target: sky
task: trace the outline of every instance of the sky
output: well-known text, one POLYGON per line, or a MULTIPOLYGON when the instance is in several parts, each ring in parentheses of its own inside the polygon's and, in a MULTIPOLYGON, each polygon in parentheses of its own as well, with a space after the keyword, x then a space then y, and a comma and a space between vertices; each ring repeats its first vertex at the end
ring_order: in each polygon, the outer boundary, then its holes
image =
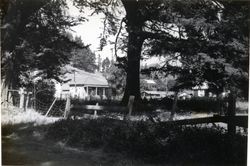
MULTIPOLYGON (((70 0, 67 1, 69 7, 68 11, 69 15, 77 17, 79 16, 83 16, 89 20, 71 28, 74 32, 70 32, 75 36, 81 36, 82 40, 86 46, 90 44, 90 49, 95 53, 98 58, 99 54, 102 60, 106 58, 107 56, 110 60, 115 52, 111 51, 114 50, 114 45, 108 45, 104 47, 102 51, 101 52, 99 48, 100 44, 100 37, 103 31, 103 25, 104 27, 103 20, 104 16, 105 15, 101 14, 90 16, 92 12, 90 9, 86 8, 86 10, 84 10, 84 13, 79 12, 79 11, 73 4, 70 0)), ((109 40, 114 41, 115 41, 115 36, 111 36, 110 35, 109 40)))
MULTIPOLYGON (((96 59, 98 62, 98 58, 99 54, 102 60, 103 60, 107 57, 111 60, 114 55, 114 45, 106 44, 108 45, 104 47, 102 51, 101 52, 99 48, 100 44, 100 37, 103 31, 103 26, 104 26, 103 22, 104 16, 103 14, 94 15, 90 16, 93 11, 92 12, 89 8, 85 8, 84 13, 79 12, 79 8, 78 10, 73 4, 71 0, 67 0, 68 8, 69 6, 68 14, 72 16, 78 17, 79 16, 83 16, 89 20, 71 28, 74 31, 72 32, 73 36, 81 36, 81 38, 85 45, 91 44, 90 45, 90 49, 97 55, 96 59)), ((164 61, 164 58, 160 57, 153 57, 151 58, 146 60, 142 60, 141 63, 143 65, 148 64, 146 65, 151 66, 157 64, 158 64, 164 61)), ((115 36, 110 36, 108 39, 114 42, 115 40, 115 36)))

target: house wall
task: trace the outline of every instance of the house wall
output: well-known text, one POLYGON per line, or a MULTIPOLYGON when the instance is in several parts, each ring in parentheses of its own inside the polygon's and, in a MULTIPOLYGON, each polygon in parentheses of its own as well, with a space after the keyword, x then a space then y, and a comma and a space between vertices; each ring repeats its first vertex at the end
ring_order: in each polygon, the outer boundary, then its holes
POLYGON ((83 85, 75 85, 77 86, 71 85, 69 86, 68 90, 64 89, 62 89, 62 85, 58 84, 57 83, 55 87, 56 91, 55 96, 56 98, 65 99, 66 99, 68 95, 73 98, 77 98, 86 100, 97 99, 107 99, 107 95, 106 97, 108 87, 101 87, 89 86, 87 90, 87 86, 83 85), (97 91, 96 89, 97 87, 97 91))
POLYGON ((79 86, 81 87, 77 86, 75 87, 70 87, 70 88, 69 92, 72 98, 74 98, 85 99, 88 95, 84 88, 84 86, 79 86))
POLYGON ((62 91, 58 96, 54 96, 61 99, 66 99, 69 94, 69 91, 62 91))
POLYGON ((62 94, 62 86, 58 83, 56 83, 55 86, 55 95, 53 95, 57 98, 61 98, 62 94))
POLYGON ((205 90, 194 90, 194 96, 197 97, 204 97, 205 95, 205 90))
MULTIPOLYGON (((88 92, 87 97, 91 98, 90 99, 90 100, 93 99, 107 99, 107 91, 108 87, 103 87, 93 86, 89 86, 88 88, 88 92)), ((85 88, 87 88, 86 86, 85 88)))

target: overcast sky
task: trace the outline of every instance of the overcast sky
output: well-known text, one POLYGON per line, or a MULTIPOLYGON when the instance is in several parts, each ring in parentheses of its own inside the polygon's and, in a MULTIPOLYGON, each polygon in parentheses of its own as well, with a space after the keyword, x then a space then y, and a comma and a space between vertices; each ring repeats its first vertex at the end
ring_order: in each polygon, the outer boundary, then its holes
MULTIPOLYGON (((68 13, 72 16, 78 17, 79 16, 83 16, 89 20, 71 28, 73 31, 74 29, 73 36, 81 36, 82 40, 86 46, 87 45, 90 44, 90 49, 95 53, 98 58, 99 54, 102 60, 106 58, 107 56, 110 60, 114 54, 114 45, 106 44, 108 45, 104 47, 102 51, 99 50, 100 42, 100 37, 103 31, 103 25, 104 27, 103 20, 104 16, 105 15, 101 14, 90 16, 93 11, 92 12, 89 8, 85 8, 84 13, 79 12, 79 11, 73 4, 71 0, 67 1, 69 8, 68 13)), ((160 61, 164 61, 165 60, 161 58, 163 57, 154 57, 147 60, 142 61, 142 65, 148 64, 147 65, 159 64, 160 61)), ((115 36, 110 36, 109 39, 110 40, 114 42, 115 40, 115 36)), ((123 17, 122 15, 121 18, 123 17)))
MULTIPOLYGON (((81 36, 82 40, 86 46, 87 45, 90 44, 90 48, 96 55, 96 56, 100 55, 102 59, 105 59, 107 56, 110 60, 112 57, 112 53, 113 55, 112 48, 114 51, 114 45, 108 45, 104 47, 102 51, 99 50, 100 42, 100 37, 103 31, 103 21, 104 15, 102 14, 95 15, 91 16, 89 15, 93 12, 89 9, 87 7, 85 11, 84 9, 84 13, 80 13, 79 11, 73 4, 70 0, 68 0, 69 11, 68 11, 70 15, 77 17, 79 16, 83 16, 89 20, 71 28, 76 32, 72 32, 74 37, 75 36, 81 36)), ((109 40, 115 41, 115 36, 111 36, 110 35, 109 40)))

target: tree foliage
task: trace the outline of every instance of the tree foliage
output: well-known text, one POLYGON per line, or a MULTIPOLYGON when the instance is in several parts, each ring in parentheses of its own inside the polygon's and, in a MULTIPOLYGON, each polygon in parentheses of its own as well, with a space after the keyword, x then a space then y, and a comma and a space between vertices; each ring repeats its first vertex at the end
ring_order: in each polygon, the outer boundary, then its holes
POLYGON ((123 95, 125 89, 126 81, 126 73, 124 69, 119 67, 113 63, 111 63, 111 65, 107 68, 106 69, 103 74, 108 81, 110 87, 111 87, 113 97, 114 96, 119 96, 123 95))
MULTIPOLYGON (((77 6, 83 11, 85 6, 94 9, 94 13, 98 13, 102 12, 105 16, 104 23, 104 32, 101 39, 101 48, 107 43, 107 36, 111 34, 119 34, 122 23, 126 24, 127 39, 125 43, 126 47, 119 48, 126 48, 127 56, 123 62, 126 62, 125 69, 127 74, 124 101, 126 103, 130 95, 134 95, 136 99, 140 99, 140 61, 144 52, 150 56, 159 55, 166 57, 166 64, 156 70, 179 76, 177 80, 179 88, 190 87, 194 85, 198 85, 205 81, 217 91, 221 91, 225 86, 236 87, 245 92, 248 82, 248 45, 249 40, 248 33, 248 25, 247 21, 249 8, 249 2, 227 1, 197 0, 191 1, 187 0, 181 1, 169 0, 165 1, 161 0, 156 1, 150 0, 132 0, 88 1, 73 0, 77 6), (182 64, 178 66, 171 65, 168 59, 177 59, 182 64), (117 9, 122 6, 126 16, 122 19, 118 18, 121 12, 117 9)), ((46 4, 43 10, 34 9, 14 19, 16 23, 20 23, 19 27, 24 27, 27 25, 33 29, 37 28, 37 24, 31 25, 23 18, 33 18, 45 28, 38 32, 34 30, 34 34, 46 32, 53 39, 65 39, 52 35, 57 34, 68 25, 69 18, 60 19, 62 15, 58 14, 62 10, 54 10, 52 11, 46 10, 46 4), (39 13, 34 17, 22 17, 31 13, 39 13), (24 19, 23 21, 16 21, 24 19)), ((16 45, 21 46, 32 43, 32 47, 25 47, 27 52, 34 52, 38 54, 41 52, 40 44, 33 45, 40 41, 25 42, 19 39, 16 45)), ((47 67, 46 73, 47 77, 57 75, 59 68, 47 67)), ((46 53, 52 49, 45 44, 42 54, 52 56, 59 55, 59 51, 52 54, 46 53)), ((50 45, 60 45, 60 41, 50 40, 50 45), (57 41, 52 44, 51 41, 57 41)), ((9 51, 4 54, 13 57, 13 51, 9 51)), ((59 4, 62 2, 58 0, 48 4, 59 4)), ((17 49, 8 49, 15 50, 15 54, 22 52, 17 49)), ((59 5, 54 5, 52 9, 57 9, 59 5)), ((31 28, 18 28, 18 31, 25 29, 31 28)), ((57 63, 57 58, 52 61, 57 63)), ((21 71, 25 71, 25 69, 17 69, 21 71)), ((11 64, 7 66, 17 66, 11 64)))
POLYGON ((54 97, 55 91, 56 91, 54 82, 47 80, 38 80, 36 84, 35 90, 36 94, 35 98, 40 102, 45 103, 52 103, 54 99, 54 97))
POLYGON ((69 57, 70 47, 79 46, 67 38, 65 30, 72 26, 77 24, 78 19, 73 18, 65 14, 66 2, 62 0, 39 0, 35 1, 31 0, 14 0, 12 1, 7 1, 8 9, 2 20, 2 25, 1 29, 3 35, 1 36, 2 46, 2 57, 1 55, 2 70, 1 74, 6 86, 14 88, 17 88, 21 86, 28 86, 36 76, 46 79, 54 79, 61 81, 60 75, 62 74, 61 67, 69 62, 69 57), (39 71, 34 75, 33 71, 39 71))
MULTIPOLYGON (((171 55, 173 48, 179 47, 176 51, 181 58, 179 60, 181 64, 180 66, 174 66, 167 62, 164 67, 159 68, 167 73, 173 73, 178 75, 177 81, 176 85, 180 88, 190 87, 201 84, 206 81, 213 90, 218 93, 222 92, 226 88, 235 87, 244 92, 248 92, 248 50, 248 44, 249 40, 248 31, 249 27, 247 22, 249 10, 249 2, 230 2, 222 1, 215 4, 214 1, 195 1, 186 3, 184 2, 173 7, 173 10, 180 16, 181 16, 176 24, 179 25, 179 37, 184 40, 180 42, 181 46, 175 43, 171 45, 165 43, 169 41, 161 40, 156 40, 151 43, 151 52, 159 54, 164 51, 167 55, 171 55), (177 7, 181 5, 181 10, 177 7)), ((247 93, 243 94, 243 96, 247 97, 247 93)))
POLYGON ((90 72, 94 72, 97 68, 97 65, 95 63, 96 59, 96 55, 91 51, 89 47, 84 47, 84 43, 82 41, 80 37, 75 37, 74 41, 78 44, 84 48, 76 48, 72 49, 71 54, 70 60, 73 66, 73 67, 90 72))
POLYGON ((107 72, 107 71, 111 64, 110 60, 106 57, 102 62, 102 68, 103 72, 107 72))

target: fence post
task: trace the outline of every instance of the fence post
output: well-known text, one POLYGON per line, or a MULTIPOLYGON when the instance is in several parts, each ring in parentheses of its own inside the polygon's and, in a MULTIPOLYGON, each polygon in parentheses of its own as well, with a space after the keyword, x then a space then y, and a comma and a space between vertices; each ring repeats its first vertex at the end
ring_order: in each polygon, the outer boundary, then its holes
POLYGON ((36 91, 35 84, 34 82, 33 93, 33 101, 32 99, 33 103, 32 101, 33 109, 36 110, 36 91))
MULTIPOLYGON (((97 110, 94 110, 94 114, 93 118, 96 119, 97 117, 97 110)), ((97 104, 96 102, 96 106, 99 106, 98 102, 97 104)))
POLYGON ((8 89, 7 90, 7 96, 6 101, 8 101, 4 103, 6 103, 5 106, 9 107, 9 105, 10 99, 9 101, 10 97, 9 98, 10 94, 10 93, 8 89))
POLYGON ((129 111, 127 117, 124 119, 130 119, 130 117, 132 113, 134 100, 135 98, 135 96, 129 96, 129 101, 127 106, 129 111))
POLYGON ((22 87, 19 92, 20 97, 20 101, 19 108, 24 108, 24 98, 25 98, 24 94, 24 90, 22 87))
POLYGON ((176 91, 174 97, 173 103, 171 111, 170 118, 168 119, 173 120, 177 107, 178 97, 178 91, 176 91))
POLYGON ((70 110, 70 97, 71 96, 67 95, 66 105, 65 108, 64 117, 65 119, 68 115, 70 110))
POLYGON ((25 105, 25 109, 29 108, 28 107, 30 96, 29 98, 30 92, 27 92, 26 102, 25 105))
MULTIPOLYGON (((233 91, 231 91, 228 98, 228 114, 229 118, 235 116, 236 114, 236 97, 233 91)), ((230 121, 230 118, 227 125, 228 125, 228 133, 231 134, 235 134, 236 132, 236 127, 233 122, 230 121)))

